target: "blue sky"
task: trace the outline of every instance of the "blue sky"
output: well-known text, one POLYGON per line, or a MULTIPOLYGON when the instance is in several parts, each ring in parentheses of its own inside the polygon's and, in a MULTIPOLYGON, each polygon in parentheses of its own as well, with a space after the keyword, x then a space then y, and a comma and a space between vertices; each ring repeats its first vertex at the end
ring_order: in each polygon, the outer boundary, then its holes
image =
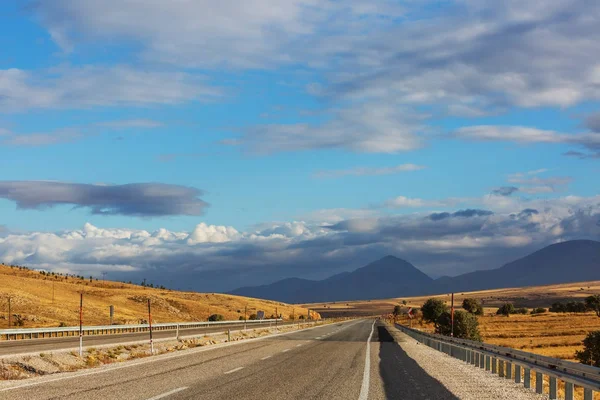
POLYGON ((230 290, 240 283, 257 283, 288 276, 320 278, 390 253, 407 259, 432 276, 453 275, 475 269, 490 268, 548 244, 576 238, 599 239, 600 109, 599 5, 590 1, 501 2, 466 0, 440 2, 265 0, 208 2, 187 0, 167 6, 160 0, 148 0, 142 10, 134 0, 60 0, 45 2, 8 0, 0 5, 0 218, 0 261, 95 275, 110 270, 114 278, 177 275, 176 284, 196 279, 198 290, 230 290), (490 212, 456 216, 431 228, 430 214, 470 209, 490 212), (401 227, 430 233, 410 236, 401 227))

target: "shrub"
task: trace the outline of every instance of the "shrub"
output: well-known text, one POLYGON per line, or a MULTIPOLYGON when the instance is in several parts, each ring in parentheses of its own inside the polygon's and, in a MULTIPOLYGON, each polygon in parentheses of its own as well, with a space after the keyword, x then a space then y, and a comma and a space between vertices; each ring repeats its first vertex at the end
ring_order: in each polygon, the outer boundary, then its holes
POLYGON ((300 315, 298 319, 302 319, 301 320, 305 319, 305 316, 304 315, 300 315))
POLYGON ((250 313, 249 320, 256 320, 257 318, 257 314, 253 314, 255 313, 251 314, 250 313))
POLYGON ((64 322, 60 322, 59 325, 59 327, 65 327, 68 325, 64 322))
POLYGON ((543 308, 536 308, 531 311, 531 314, 542 314, 547 312, 547 309, 543 308))
POLYGON ((497 310, 496 314, 500 315, 504 315, 508 317, 510 314, 514 314, 515 313, 515 309, 513 304, 511 303, 506 303, 503 305, 497 310))
POLYGON ((448 306, 441 300, 432 298, 427 300, 421 309, 423 315, 423 319, 428 322, 434 323, 437 328, 437 321, 443 313, 448 311, 448 306))
POLYGON ((583 313, 588 311, 588 306, 583 302, 570 301, 566 303, 553 303, 549 310, 552 312, 563 313, 567 312, 574 313, 583 313))
POLYGON ((595 312, 598 317, 600 317, 600 295, 593 295, 586 298, 585 301, 586 308, 595 312))
MULTIPOLYGON (((476 316, 470 313, 463 311, 456 311, 454 314, 454 337, 478 341, 481 341, 481 336, 479 330, 478 320, 476 316)), ((436 329, 436 333, 448 336, 451 334, 452 330, 451 314, 445 310, 438 319, 436 329)))
POLYGON ((584 346, 584 350, 576 352, 575 357, 583 364, 592 365, 590 366, 600 367, 600 331, 595 331, 589 333, 583 341, 584 346))
POLYGON ((400 316, 402 309, 401 311, 401 306, 397 305, 395 305, 393 311, 393 315, 397 317, 399 314, 400 316))
POLYGON ((472 298, 467 298, 463 300, 462 307, 464 309, 468 312, 472 314, 479 315, 483 315, 483 308, 479 302, 476 299, 472 298))
POLYGON ((524 314, 524 315, 529 313, 529 310, 527 308, 521 307, 523 308, 519 308, 515 310, 515 314, 524 314))
POLYGON ((243 316, 239 316, 239 320, 242 321, 244 320, 244 317, 243 316))
POLYGON ((223 315, 219 314, 213 314, 209 316, 208 320, 211 321, 224 321, 225 319, 223 315))

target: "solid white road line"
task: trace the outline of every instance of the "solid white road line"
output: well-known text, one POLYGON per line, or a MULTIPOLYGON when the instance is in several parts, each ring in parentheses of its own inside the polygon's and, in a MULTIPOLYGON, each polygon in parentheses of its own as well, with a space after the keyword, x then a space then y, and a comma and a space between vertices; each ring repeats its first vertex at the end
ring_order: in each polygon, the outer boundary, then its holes
POLYGON ((372 338, 374 330, 374 325, 376 321, 373 321, 370 334, 367 341, 366 350, 365 366, 364 368, 363 379, 360 393, 359 400, 367 400, 369 391, 370 381, 370 342, 372 338))
POLYGON ((261 359, 261 360, 265 360, 270 358, 273 356, 270 355, 262 358, 261 359))
POLYGON ((290 349, 286 349, 281 352, 283 353, 288 352, 290 349))
POLYGON ((153 397, 146 400, 157 400, 162 399, 171 395, 182 391, 187 389, 189 387, 181 387, 170 391, 153 397))
POLYGON ((241 370, 245 368, 243 367, 238 367, 236 368, 231 370, 224 373, 225 374, 230 374, 241 370))

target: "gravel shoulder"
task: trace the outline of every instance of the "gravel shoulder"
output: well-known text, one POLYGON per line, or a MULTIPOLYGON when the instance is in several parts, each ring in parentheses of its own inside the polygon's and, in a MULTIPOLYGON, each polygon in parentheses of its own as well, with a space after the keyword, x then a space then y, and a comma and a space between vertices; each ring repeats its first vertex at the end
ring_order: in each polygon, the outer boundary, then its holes
POLYGON ((472 400, 535 400, 549 399, 547 395, 539 395, 533 391, 511 381, 465 363, 446 354, 435 350, 419 343, 405 334, 392 327, 387 327, 401 349, 411 358, 416 361, 425 372, 438 381, 450 392, 459 399, 472 400))

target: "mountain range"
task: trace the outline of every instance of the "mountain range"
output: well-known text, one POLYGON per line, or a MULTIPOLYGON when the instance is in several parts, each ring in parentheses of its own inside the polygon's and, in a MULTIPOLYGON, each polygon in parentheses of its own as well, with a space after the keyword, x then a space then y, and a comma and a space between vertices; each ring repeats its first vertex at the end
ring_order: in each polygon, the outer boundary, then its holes
POLYGON ((305 303, 350 300, 363 300, 413 296, 442 293, 540 285, 595 280, 600 280, 600 242, 588 240, 573 240, 550 245, 523 258, 516 260, 496 269, 476 271, 453 277, 445 277, 433 279, 405 260, 390 255, 350 272, 340 273, 323 280, 311 280, 296 278, 289 278, 266 285, 240 288, 230 292, 237 295, 274 300, 290 303, 305 303))

